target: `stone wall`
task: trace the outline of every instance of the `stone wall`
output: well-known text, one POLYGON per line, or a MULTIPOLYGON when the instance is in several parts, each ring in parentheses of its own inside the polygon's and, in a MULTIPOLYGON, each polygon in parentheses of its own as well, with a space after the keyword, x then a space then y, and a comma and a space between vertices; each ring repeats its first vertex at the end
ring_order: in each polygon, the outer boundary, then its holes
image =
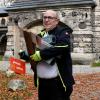
POLYGON ((94 32, 93 30, 94 34, 93 37, 94 35, 93 44, 93 49, 96 59, 99 59, 100 61, 100 0, 96 0, 97 2, 97 8, 96 6, 94 13, 95 11, 95 19, 94 23, 95 23, 93 27, 94 27, 94 32))
POLYGON ((64 9, 60 11, 61 16, 61 20, 66 24, 70 26, 74 31, 73 32, 73 52, 78 53, 92 53, 92 39, 93 31, 92 33, 91 19, 92 21, 91 16, 91 8, 71 8, 69 9, 64 9))

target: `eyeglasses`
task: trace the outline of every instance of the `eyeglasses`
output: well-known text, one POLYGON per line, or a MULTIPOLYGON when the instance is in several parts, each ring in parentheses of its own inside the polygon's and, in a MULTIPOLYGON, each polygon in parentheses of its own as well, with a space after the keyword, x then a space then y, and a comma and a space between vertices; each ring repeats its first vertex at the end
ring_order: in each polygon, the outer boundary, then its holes
POLYGON ((56 17, 48 16, 43 16, 44 21, 46 19, 52 20, 53 19, 58 19, 56 17))

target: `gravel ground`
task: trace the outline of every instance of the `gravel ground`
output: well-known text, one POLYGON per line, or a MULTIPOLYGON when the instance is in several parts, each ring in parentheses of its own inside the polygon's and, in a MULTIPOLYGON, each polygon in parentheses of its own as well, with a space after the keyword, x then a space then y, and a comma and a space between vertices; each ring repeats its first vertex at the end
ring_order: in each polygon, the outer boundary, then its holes
POLYGON ((72 96, 72 100, 100 100, 100 73, 95 73, 91 74, 76 74, 74 75, 76 84, 74 86, 74 90, 72 96))
MULTIPOLYGON (((71 96, 71 100, 100 100, 100 73, 87 74, 83 74, 79 73, 81 74, 74 74, 74 76, 76 83, 74 86, 74 88, 73 92, 71 96)), ((27 100, 38 100, 37 98, 35 99, 33 98, 35 97, 31 97, 31 98, 27 100)))

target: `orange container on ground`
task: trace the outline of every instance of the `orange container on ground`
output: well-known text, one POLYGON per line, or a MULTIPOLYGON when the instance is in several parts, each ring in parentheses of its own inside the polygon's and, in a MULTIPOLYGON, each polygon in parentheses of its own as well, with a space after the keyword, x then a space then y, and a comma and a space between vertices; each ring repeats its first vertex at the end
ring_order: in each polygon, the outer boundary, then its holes
POLYGON ((16 73, 21 74, 25 74, 26 72, 25 61, 20 59, 18 59, 14 57, 10 57, 9 62, 10 60, 10 69, 16 73))

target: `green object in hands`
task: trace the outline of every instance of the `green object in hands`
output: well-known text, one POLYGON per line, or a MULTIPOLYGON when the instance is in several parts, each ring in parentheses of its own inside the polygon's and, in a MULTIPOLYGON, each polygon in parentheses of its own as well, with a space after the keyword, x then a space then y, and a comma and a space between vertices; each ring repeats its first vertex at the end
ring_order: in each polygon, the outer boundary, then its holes
POLYGON ((40 51, 35 51, 35 53, 29 57, 31 58, 31 59, 35 61, 41 61, 41 59, 42 59, 40 55, 40 51))

